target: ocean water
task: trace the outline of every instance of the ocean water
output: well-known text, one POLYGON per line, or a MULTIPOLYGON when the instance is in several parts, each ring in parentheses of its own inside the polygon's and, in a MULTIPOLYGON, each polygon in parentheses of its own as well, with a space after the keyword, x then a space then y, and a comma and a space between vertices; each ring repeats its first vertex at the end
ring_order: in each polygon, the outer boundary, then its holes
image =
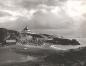
POLYGON ((17 63, 22 62, 32 61, 36 59, 37 58, 27 55, 18 54, 15 52, 9 47, 3 47, 5 48, 0 48, 0 66, 4 65, 3 64, 15 63, 19 62, 17 63))

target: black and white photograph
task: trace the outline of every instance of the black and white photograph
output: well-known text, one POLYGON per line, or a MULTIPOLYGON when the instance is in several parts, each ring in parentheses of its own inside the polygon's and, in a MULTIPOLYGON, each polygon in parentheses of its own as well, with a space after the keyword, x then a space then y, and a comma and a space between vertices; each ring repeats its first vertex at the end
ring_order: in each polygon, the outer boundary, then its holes
POLYGON ((86 0, 0 0, 0 66, 86 66, 86 0))

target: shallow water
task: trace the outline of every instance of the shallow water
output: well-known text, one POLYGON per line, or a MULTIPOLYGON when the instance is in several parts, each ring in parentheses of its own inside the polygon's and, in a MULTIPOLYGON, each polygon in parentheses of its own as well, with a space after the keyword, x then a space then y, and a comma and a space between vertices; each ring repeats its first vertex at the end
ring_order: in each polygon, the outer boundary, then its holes
POLYGON ((18 62, 22 62, 31 61, 36 59, 37 58, 29 56, 18 54, 17 54, 14 52, 13 52, 11 48, 5 47, 4 48, 0 48, 0 64, 11 63, 18 62))

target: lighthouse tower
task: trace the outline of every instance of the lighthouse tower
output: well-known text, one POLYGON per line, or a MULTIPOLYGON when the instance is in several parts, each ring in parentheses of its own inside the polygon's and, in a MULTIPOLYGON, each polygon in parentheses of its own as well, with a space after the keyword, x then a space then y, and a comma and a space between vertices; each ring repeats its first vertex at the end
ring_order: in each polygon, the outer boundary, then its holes
POLYGON ((30 31, 29 28, 26 26, 23 30, 23 33, 30 34, 31 33, 31 29, 30 31))

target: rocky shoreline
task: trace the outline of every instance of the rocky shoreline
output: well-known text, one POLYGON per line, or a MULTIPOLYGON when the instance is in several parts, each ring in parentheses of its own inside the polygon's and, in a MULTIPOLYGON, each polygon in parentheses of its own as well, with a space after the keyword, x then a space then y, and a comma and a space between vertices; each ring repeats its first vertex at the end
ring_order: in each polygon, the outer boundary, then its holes
POLYGON ((52 45, 80 45, 79 41, 78 41, 75 39, 68 39, 56 36, 47 34, 43 34, 29 33, 23 33, 13 30, 9 30, 4 28, 0 28, 0 45, 3 45, 1 46, 5 45, 9 45, 12 44, 10 45, 18 43, 23 44, 27 44, 40 45, 46 44, 49 45, 47 44, 52 45))

